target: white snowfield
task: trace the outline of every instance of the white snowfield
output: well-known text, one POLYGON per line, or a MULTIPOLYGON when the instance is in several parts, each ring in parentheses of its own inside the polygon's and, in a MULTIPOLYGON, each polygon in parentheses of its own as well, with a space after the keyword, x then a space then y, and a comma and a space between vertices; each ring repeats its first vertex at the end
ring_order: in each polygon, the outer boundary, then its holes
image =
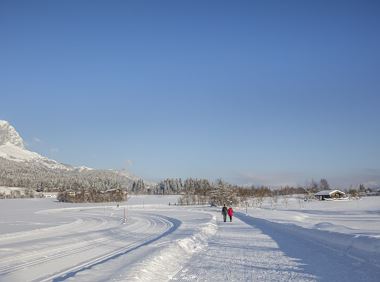
POLYGON ((128 203, 117 204, 70 204, 58 203, 51 199, 0 200, 0 281, 290 281, 380 281, 380 197, 365 198, 359 201, 335 202, 317 202, 301 204, 295 200, 275 208, 264 204, 261 208, 251 208, 236 210, 233 222, 223 222, 219 209, 202 206, 184 207, 173 205, 178 197, 139 196, 131 198, 128 203))

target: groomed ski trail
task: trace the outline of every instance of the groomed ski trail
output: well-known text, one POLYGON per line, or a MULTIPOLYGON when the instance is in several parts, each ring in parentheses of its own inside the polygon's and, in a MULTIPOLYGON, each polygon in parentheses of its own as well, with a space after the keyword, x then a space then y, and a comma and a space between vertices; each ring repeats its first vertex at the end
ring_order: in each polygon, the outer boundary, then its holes
POLYGON ((184 266, 171 280, 176 281, 377 281, 378 276, 373 276, 377 269, 370 265, 362 265, 356 260, 330 249, 322 247, 307 239, 284 232, 280 229, 272 230, 269 225, 255 224, 255 220, 238 212, 232 222, 223 222, 220 215, 218 222, 218 232, 210 239, 207 250, 194 255, 189 263, 184 266), (284 243, 289 244, 284 247, 284 243))
MULTIPOLYGON (((118 217, 103 214, 101 209, 95 208, 90 212, 80 212, 82 225, 62 232, 60 236, 56 236, 54 228, 48 228, 46 232, 42 229, 43 238, 41 239, 36 232, 25 232, 34 236, 6 236, 0 239, 0 250, 2 250, 0 260, 0 281, 62 281, 94 266, 131 252, 155 241, 174 231, 179 225, 176 220, 161 216, 143 213, 129 217, 127 224, 122 224, 118 217), (47 236, 51 230, 51 237, 47 236)), ((72 215, 79 216, 74 211, 72 215)))
POLYGON ((173 279, 175 281, 288 281, 293 280, 314 281, 314 276, 302 273, 298 263, 294 260, 285 256, 278 248, 277 244, 268 236, 264 234, 259 230, 244 223, 235 217, 233 218, 233 222, 223 222, 220 215, 218 222, 218 232, 209 240, 208 247, 205 251, 195 255, 191 260, 173 279))

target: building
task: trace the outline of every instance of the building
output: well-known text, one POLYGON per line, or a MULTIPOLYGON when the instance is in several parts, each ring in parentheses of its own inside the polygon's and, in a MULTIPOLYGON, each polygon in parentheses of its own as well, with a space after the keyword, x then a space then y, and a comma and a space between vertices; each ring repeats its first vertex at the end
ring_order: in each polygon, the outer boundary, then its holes
POLYGON ((325 191, 321 191, 313 195, 316 197, 320 200, 331 199, 337 199, 346 198, 346 194, 343 192, 339 190, 323 190, 325 191))
POLYGON ((366 189, 365 193, 362 195, 360 196, 380 196, 380 188, 369 188, 367 189, 366 189))

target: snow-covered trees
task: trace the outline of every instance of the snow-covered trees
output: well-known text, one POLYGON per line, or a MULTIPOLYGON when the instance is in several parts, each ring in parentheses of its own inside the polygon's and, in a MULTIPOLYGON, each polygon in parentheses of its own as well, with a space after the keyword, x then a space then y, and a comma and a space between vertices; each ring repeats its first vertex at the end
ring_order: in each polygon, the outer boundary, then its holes
POLYGON ((162 181, 156 186, 155 192, 157 192, 154 194, 163 194, 161 195, 168 194, 180 194, 183 187, 181 179, 166 179, 162 181))
MULTIPOLYGON (((69 191, 79 192, 84 191, 91 195, 95 195, 113 189, 119 189, 126 192, 130 187, 132 183, 130 179, 114 171, 104 170, 86 170, 82 171, 76 170, 53 169, 31 162, 19 162, 11 161, 0 157, 0 186, 29 188, 37 191, 51 191, 63 193, 69 191)), ((96 201, 94 197, 90 196, 85 201, 96 201)))
POLYGON ((239 202, 237 196, 237 190, 233 188, 233 186, 224 181, 220 179, 218 179, 214 184, 210 192, 210 204, 214 205, 218 205, 220 206, 225 204, 228 205, 235 205, 239 202))
POLYGON ((83 202, 121 202, 127 200, 127 191, 120 189, 112 189, 104 191, 92 189, 88 190, 83 189, 80 191, 75 192, 73 191, 67 191, 59 192, 57 198, 59 201, 66 202, 82 203, 83 202))
POLYGON ((133 182, 131 189, 131 192, 135 194, 145 194, 147 193, 147 189, 143 180, 141 179, 138 180, 133 182))

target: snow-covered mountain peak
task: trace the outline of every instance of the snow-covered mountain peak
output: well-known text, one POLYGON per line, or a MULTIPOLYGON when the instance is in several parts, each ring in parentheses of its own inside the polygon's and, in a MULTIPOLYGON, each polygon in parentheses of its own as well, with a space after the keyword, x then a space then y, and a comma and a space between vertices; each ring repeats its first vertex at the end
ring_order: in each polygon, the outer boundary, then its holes
MULTIPOLYGON (((15 162, 19 165, 25 164, 26 166, 42 167, 45 169, 56 169, 68 171, 76 171, 80 173, 88 173, 92 171, 95 173, 99 170, 83 166, 78 167, 74 167, 70 165, 63 164, 56 161, 43 156, 35 152, 28 150, 25 146, 23 140, 20 136, 16 130, 8 121, 0 120, 0 164, 3 160, 15 162)), ((119 176, 125 177, 132 181, 139 178, 129 175, 127 172, 121 173, 112 169, 111 172, 119 176)), ((100 169, 99 174, 104 173, 100 169)))
POLYGON ((0 119, 0 158, 1 158, 17 162, 24 162, 37 164, 42 165, 47 168, 58 169, 71 170, 72 168, 68 166, 42 156, 35 152, 30 151, 26 149, 23 140, 20 136, 16 130, 9 122, 0 119))
POLYGON ((20 148, 24 149, 25 147, 23 140, 16 130, 9 122, 2 120, 0 120, 0 146, 2 145, 11 144, 20 148))

